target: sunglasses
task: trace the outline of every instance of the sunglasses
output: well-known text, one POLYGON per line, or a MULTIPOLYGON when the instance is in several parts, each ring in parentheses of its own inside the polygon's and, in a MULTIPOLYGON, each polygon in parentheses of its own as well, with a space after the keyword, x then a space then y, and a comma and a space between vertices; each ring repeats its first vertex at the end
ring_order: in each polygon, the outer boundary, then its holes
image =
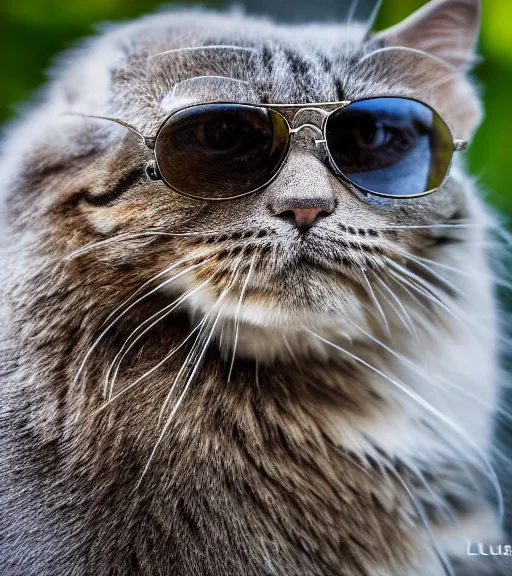
MULTIPOLYGON (((263 189, 276 178, 287 159, 293 135, 305 130, 313 131, 315 146, 323 148, 323 157, 332 171, 339 179, 365 193, 388 198, 416 198, 436 191, 448 175, 454 151, 463 150, 468 146, 466 141, 454 139, 448 126, 436 111, 426 104, 415 99, 400 97, 376 97, 352 101, 300 105, 278 104, 249 104, 218 102, 191 105, 171 113, 160 126, 154 138, 144 138, 145 144, 153 150, 154 160, 146 167, 150 180, 162 181, 174 191, 186 197, 203 200, 222 201, 243 197, 263 189), (313 124, 311 116, 319 119, 313 124)), ((116 121, 133 130, 131 126, 117 120, 109 119, 116 121)))

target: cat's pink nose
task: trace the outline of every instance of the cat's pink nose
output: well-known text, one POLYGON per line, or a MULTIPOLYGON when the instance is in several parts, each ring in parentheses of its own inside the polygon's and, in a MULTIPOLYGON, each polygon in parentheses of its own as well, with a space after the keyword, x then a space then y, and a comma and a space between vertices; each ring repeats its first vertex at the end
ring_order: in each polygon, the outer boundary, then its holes
POLYGON ((336 206, 336 196, 332 184, 332 177, 323 163, 313 155, 299 150, 293 150, 278 177, 265 191, 265 198, 269 212, 275 219, 287 221, 303 234, 307 233, 319 220, 334 213, 336 206))
POLYGON ((331 211, 326 210, 322 207, 318 206, 316 207, 304 208, 294 207, 276 214, 279 218, 287 219, 294 223, 301 233, 305 233, 310 229, 316 220, 323 216, 327 216, 331 211))

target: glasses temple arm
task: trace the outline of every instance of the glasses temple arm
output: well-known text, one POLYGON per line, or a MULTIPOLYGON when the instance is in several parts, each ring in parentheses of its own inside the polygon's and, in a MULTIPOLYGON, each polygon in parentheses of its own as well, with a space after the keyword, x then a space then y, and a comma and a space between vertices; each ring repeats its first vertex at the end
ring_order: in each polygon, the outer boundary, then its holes
POLYGON ((453 141, 454 151, 462 151, 467 149, 468 147, 468 141, 464 140, 456 139, 453 141))
POLYGON ((154 150, 154 138, 146 137, 133 126, 121 120, 116 118, 100 116, 96 115, 90 115, 79 113, 69 112, 65 112, 66 115, 103 120, 104 120, 116 123, 128 129, 137 135, 144 143, 149 149, 154 150))

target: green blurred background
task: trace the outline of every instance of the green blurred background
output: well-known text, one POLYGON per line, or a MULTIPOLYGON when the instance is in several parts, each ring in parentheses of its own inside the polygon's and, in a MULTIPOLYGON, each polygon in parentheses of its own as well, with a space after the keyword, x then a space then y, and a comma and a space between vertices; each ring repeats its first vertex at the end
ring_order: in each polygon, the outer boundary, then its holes
MULTIPOLYGON (((157 0, 84 0, 77 2, 66 0, 2 0, 0 8, 0 52, 3 62, 1 66, 0 122, 15 115, 16 105, 26 99, 44 80, 45 74, 55 54, 72 45, 79 38, 94 32, 94 27, 98 22, 122 20, 155 10, 163 4, 157 0)), ((486 111, 486 118, 469 151, 469 160, 472 171, 479 179, 493 204, 512 220, 512 190, 508 182, 512 177, 512 159, 509 155, 512 139, 512 113, 509 103, 512 98, 512 2, 508 0, 483 0, 484 14, 481 38, 482 61, 474 71, 480 83, 486 111)), ((313 3, 309 0, 246 0, 238 3, 245 6, 249 12, 269 13, 281 19, 301 20, 318 19, 344 19, 351 3, 347 0, 317 0, 313 3)), ((375 27, 380 28, 396 23, 426 2, 420 0, 384 0, 375 27)), ((356 16, 366 17, 371 10, 375 0, 358 0, 356 16)), ((211 6, 224 6, 223 0, 207 0, 204 4, 211 6)), ((192 3, 181 0, 181 6, 192 3)))

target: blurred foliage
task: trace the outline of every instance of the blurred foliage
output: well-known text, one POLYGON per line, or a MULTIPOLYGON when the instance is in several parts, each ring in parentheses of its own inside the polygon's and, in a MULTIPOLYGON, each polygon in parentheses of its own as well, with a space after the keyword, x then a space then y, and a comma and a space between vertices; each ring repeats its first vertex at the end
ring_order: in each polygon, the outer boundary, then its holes
MULTIPOLYGON (((0 121, 12 116, 15 104, 22 101, 44 81, 44 74, 55 54, 72 45, 78 38, 93 33, 95 23, 132 18, 156 9, 162 4, 157 0, 87 0, 79 3, 66 0, 3 0, 0 9, 0 53, 4 56, 1 68, 2 88, 0 95, 0 121)), ((507 158, 512 134, 512 115, 509 103, 512 93, 512 2, 501 2, 497 0, 483 0, 484 16, 481 39, 482 62, 474 72, 480 83, 487 115, 468 153, 471 170, 479 179, 494 205, 512 218, 512 190, 508 184, 512 174, 512 159, 507 158)), ((420 0, 384 0, 376 26, 381 28, 397 22, 425 3, 420 0)), ((221 5, 223 0, 203 0, 202 4, 221 5)), ((296 6, 294 0, 282 0, 291 6, 296 6)), ((182 5, 191 2, 181 1, 182 5)))

